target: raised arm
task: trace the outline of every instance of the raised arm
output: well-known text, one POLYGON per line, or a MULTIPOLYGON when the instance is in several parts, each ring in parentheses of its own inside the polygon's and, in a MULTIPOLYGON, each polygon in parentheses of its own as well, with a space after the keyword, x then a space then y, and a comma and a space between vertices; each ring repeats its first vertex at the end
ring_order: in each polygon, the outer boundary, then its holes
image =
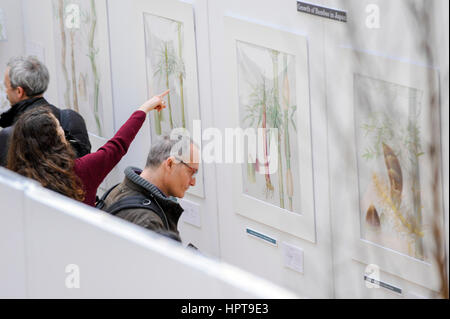
POLYGON ((154 96, 150 99, 142 104, 121 127, 117 132, 112 139, 111 139, 95 152, 87 155, 75 160, 75 173, 81 178, 86 194, 85 204, 86 203, 92 206, 95 204, 95 195, 98 187, 105 178, 127 152, 130 145, 134 139, 145 120, 147 113, 155 109, 159 111, 165 108, 165 101, 162 99, 169 93, 169 89, 167 91, 159 95, 154 96))

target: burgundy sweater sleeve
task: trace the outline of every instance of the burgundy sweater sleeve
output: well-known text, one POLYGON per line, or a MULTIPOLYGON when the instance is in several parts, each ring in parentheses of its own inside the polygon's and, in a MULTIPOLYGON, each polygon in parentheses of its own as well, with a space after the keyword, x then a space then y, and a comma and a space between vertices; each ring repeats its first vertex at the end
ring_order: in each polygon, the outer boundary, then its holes
POLYGON ((75 160, 74 170, 76 174, 82 181, 85 192, 85 203, 94 207, 97 189, 103 180, 127 152, 130 145, 133 140, 142 126, 146 118, 146 113, 140 110, 134 112, 129 119, 125 122, 112 139, 111 139, 94 153, 88 154, 75 160))

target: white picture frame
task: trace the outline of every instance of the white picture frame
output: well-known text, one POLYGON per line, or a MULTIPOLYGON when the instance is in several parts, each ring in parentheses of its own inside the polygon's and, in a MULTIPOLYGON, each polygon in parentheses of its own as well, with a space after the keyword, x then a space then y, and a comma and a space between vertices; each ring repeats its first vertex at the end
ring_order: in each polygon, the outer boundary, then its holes
MULTIPOLYGON (((375 264, 383 271, 438 292, 440 288, 440 280, 435 261, 431 251, 432 243, 431 225, 433 216, 425 213, 430 210, 431 201, 422 200, 424 214, 422 224, 429 226, 423 228, 423 245, 428 251, 429 258, 423 260, 394 248, 376 242, 372 238, 365 238, 362 233, 366 221, 361 217, 362 201, 359 186, 361 182, 358 172, 358 148, 355 141, 365 135, 357 128, 355 108, 362 107, 355 105, 355 82, 360 77, 391 84, 395 86, 421 91, 421 104, 423 108, 420 115, 421 132, 430 132, 429 111, 426 104, 432 93, 439 95, 439 77, 438 70, 428 66, 349 47, 344 46, 337 49, 334 53, 339 63, 339 73, 330 71, 334 76, 330 79, 331 83, 341 83, 332 88, 333 105, 339 106, 341 137, 346 141, 347 167, 337 167, 332 162, 330 166, 332 172, 341 171, 340 176, 345 176, 346 181, 341 181, 341 186, 333 185, 330 191, 346 192, 343 203, 332 203, 333 211, 337 214, 348 211, 334 218, 339 218, 343 231, 351 231, 351 235, 344 236, 350 240, 351 258, 355 261, 365 264, 375 264), (336 189, 343 186, 345 191, 336 189), (350 227, 343 226, 350 223, 350 227), (432 82, 435 86, 430 88, 432 82)), ((428 196, 431 191, 432 179, 431 168, 426 165, 421 165, 420 177, 423 188, 429 187, 426 191, 428 196)), ((431 143, 430 136, 421 135, 424 152, 422 161, 429 162, 430 158, 426 151, 431 143)), ((439 173, 439 191, 442 192, 442 177, 439 173)), ((330 155, 330 159, 343 154, 337 154, 332 151, 330 155)), ((441 158, 440 142, 436 157, 441 158)), ((401 131, 401 125, 397 125, 396 130, 401 131)), ((441 212, 445 211, 441 200, 441 212)), ((442 226, 444 226, 444 217, 442 213, 442 226)), ((402 176, 404 183, 406 173, 402 176)), ((381 92, 380 96, 388 95, 381 92)), ((338 66, 333 66, 334 71, 338 66)))
MULTIPOLYGON (((152 79, 148 72, 149 60, 146 46, 147 36, 145 33, 145 20, 149 15, 180 22, 183 24, 183 50, 185 74, 185 87, 184 94, 188 102, 186 110, 188 120, 186 129, 190 132, 190 136, 193 137, 194 131, 193 120, 200 120, 200 113, 197 72, 197 59, 195 29, 195 22, 192 4, 174 0, 164 1, 147 1, 139 0, 132 3, 135 9, 135 20, 133 22, 138 33, 137 35, 138 39, 142 39, 142 43, 137 45, 138 51, 137 56, 145 67, 140 73, 147 84, 147 97, 163 92, 154 92, 152 79)), ((187 193, 200 198, 204 198, 204 176, 201 162, 196 179, 196 185, 188 189, 187 193)), ((152 131, 149 131, 150 141, 152 136, 152 131)), ((152 126, 149 130, 153 130, 152 126)))
POLYGON ((111 78, 108 20, 106 0, 72 0, 66 1, 52 0, 53 32, 53 37, 55 45, 55 63, 57 72, 58 92, 58 105, 63 108, 72 108, 76 110, 84 117, 91 142, 94 151, 96 151, 95 146, 102 146, 114 133, 114 119, 111 78), (63 31, 66 39, 65 62, 66 73, 63 67, 63 31), (75 108, 73 87, 76 87, 77 98, 79 107, 75 108), (71 62, 72 45, 74 56, 73 62, 71 62), (73 67, 76 71, 76 75, 72 76, 73 67), (73 46, 70 32, 73 31, 73 46), (95 7, 95 13, 91 7, 95 7), (58 6, 62 5, 62 9, 58 6))
POLYGON ((229 16, 225 16, 224 21, 226 36, 227 58, 225 62, 228 70, 232 90, 230 94, 231 106, 230 110, 237 127, 240 127, 240 95, 238 81, 239 75, 237 55, 237 45, 238 41, 281 52, 295 57, 295 88, 295 92, 297 109, 296 114, 297 130, 298 170, 300 177, 300 211, 293 212, 262 200, 245 194, 243 184, 242 168, 240 164, 235 165, 233 177, 233 200, 235 204, 236 213, 302 239, 315 243, 316 239, 313 184, 311 140, 309 86, 308 45, 305 36, 249 22, 229 16))

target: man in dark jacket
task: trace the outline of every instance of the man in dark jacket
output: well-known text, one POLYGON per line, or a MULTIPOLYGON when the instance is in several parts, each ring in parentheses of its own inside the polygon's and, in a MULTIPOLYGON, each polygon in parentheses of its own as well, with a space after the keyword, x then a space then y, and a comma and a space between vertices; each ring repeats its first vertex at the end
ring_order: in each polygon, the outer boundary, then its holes
POLYGON ((106 198, 103 210, 109 211, 122 200, 135 196, 140 196, 146 199, 148 205, 152 205, 153 209, 135 208, 123 209, 115 212, 114 215, 151 230, 180 241, 177 225, 183 210, 174 197, 182 198, 189 187, 195 185, 195 176, 198 170, 198 148, 190 142, 188 155, 172 155, 178 141, 171 140, 167 137, 162 137, 152 146, 147 159, 146 167, 142 171, 136 168, 128 167, 125 171, 125 180, 113 189, 106 198))
POLYGON ((13 132, 14 126, 19 117, 26 111, 39 106, 48 106, 59 121, 65 132, 66 138, 71 144, 77 157, 83 156, 89 153, 91 148, 85 122, 83 118, 76 112, 72 110, 62 110, 48 103, 43 97, 49 82, 49 74, 47 68, 40 61, 33 57, 14 57, 8 63, 4 78, 4 83, 6 90, 7 97, 11 105, 10 109, 0 115, 0 127, 3 128, 0 132, 0 166, 6 166, 7 156, 9 145, 9 140, 13 132))

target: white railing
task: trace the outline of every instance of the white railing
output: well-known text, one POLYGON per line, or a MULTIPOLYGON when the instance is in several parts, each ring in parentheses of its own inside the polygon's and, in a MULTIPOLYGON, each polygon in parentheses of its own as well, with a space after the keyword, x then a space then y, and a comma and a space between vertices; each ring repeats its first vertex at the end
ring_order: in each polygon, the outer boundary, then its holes
POLYGON ((43 188, 35 182, 0 167, 0 298, 299 298, 295 294, 228 264, 204 256, 145 229, 72 200, 43 188))

